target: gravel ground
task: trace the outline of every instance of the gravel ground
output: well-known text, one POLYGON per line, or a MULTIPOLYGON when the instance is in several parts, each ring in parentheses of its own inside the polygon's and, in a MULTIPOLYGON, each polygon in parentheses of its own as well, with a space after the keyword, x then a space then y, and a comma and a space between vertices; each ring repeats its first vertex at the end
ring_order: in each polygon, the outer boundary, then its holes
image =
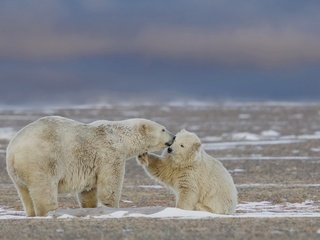
MULTIPOLYGON (((22 206, 12 183, 5 170, 5 151, 8 141, 4 136, 4 129, 12 129, 16 131, 30 122, 44 115, 59 115, 85 122, 89 122, 99 119, 115 120, 136 117, 148 118, 166 125, 173 133, 183 128, 196 132, 208 147, 208 153, 221 160, 226 168, 231 172, 238 189, 240 203, 268 201, 277 206, 285 206, 289 203, 311 202, 313 212, 320 212, 320 104, 296 104, 258 103, 232 104, 226 103, 207 105, 183 105, 175 103, 164 105, 118 105, 103 107, 81 107, 73 108, 0 110, 0 207, 9 209, 22 210, 22 206), (262 143, 268 140, 268 144, 262 143)), ((320 217, 304 217, 270 218, 260 217, 258 218, 221 218, 197 220, 128 218, 112 219, 12 219, 0 220, 0 239, 228 239, 320 239, 320 217)), ((136 164, 135 160, 127 160, 121 207, 136 207, 155 206, 174 207, 174 196, 166 188, 148 188, 144 185, 159 185, 145 174, 141 167, 136 164)), ((60 208, 78 208, 74 195, 60 196, 59 203, 60 208)), ((252 209, 258 213, 262 210, 252 209)))

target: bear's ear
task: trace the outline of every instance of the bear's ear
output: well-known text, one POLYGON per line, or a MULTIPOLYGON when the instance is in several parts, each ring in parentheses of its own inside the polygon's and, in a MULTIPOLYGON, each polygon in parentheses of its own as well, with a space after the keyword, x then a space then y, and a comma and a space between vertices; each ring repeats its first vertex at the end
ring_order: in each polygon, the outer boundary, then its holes
POLYGON ((143 124, 139 126, 139 133, 142 135, 146 135, 148 130, 148 125, 147 124, 143 124))
POLYGON ((192 147, 192 151, 194 152, 198 151, 201 145, 201 143, 199 142, 195 142, 197 143, 194 143, 192 147))

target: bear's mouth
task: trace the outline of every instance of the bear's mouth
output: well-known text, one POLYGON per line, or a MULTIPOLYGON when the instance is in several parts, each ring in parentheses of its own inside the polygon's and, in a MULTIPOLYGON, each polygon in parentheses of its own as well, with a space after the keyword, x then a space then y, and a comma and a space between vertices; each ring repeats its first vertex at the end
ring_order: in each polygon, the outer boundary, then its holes
POLYGON ((173 149, 169 147, 167 150, 168 153, 172 153, 173 151, 173 149))
POLYGON ((176 136, 173 136, 171 141, 170 142, 166 142, 165 145, 169 147, 174 143, 176 136))

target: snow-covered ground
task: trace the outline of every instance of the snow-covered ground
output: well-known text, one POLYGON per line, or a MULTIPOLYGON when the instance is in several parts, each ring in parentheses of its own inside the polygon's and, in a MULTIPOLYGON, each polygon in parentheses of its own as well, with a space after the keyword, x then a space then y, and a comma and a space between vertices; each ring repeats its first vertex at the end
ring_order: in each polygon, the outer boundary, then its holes
MULTIPOLYGON (((214 214, 207 212, 183 210, 182 209, 167 207, 153 207, 131 208, 123 208, 117 209, 102 207, 91 209, 82 209, 78 208, 74 209, 59 209, 55 212, 51 212, 48 217, 41 217, 41 219, 60 218, 85 218, 104 219, 129 217, 134 218, 140 218, 187 219, 218 218, 271 218, 275 217, 279 218, 296 217, 320 217, 320 211, 319 202, 307 201, 300 203, 293 203, 273 204, 267 201, 257 202, 247 202, 238 204, 236 214, 230 215, 226 215, 214 214)), ((16 211, 9 209, 0 208, 0 219, 28 219, 23 211, 16 211)))

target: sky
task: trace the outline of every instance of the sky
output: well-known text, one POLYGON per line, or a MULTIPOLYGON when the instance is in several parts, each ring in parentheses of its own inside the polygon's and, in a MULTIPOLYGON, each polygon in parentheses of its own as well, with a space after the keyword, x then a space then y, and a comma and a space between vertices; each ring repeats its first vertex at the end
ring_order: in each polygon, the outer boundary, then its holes
POLYGON ((0 0, 0 104, 16 105, 30 103, 45 104, 62 102, 80 104, 88 102, 106 101, 111 98, 129 99, 175 99, 179 98, 205 100, 269 100, 292 101, 320 101, 320 1, 316 0, 299 1, 293 0, 161 0, 121 1, 107 0, 30 0, 26 1, 8 0, 0 0))

